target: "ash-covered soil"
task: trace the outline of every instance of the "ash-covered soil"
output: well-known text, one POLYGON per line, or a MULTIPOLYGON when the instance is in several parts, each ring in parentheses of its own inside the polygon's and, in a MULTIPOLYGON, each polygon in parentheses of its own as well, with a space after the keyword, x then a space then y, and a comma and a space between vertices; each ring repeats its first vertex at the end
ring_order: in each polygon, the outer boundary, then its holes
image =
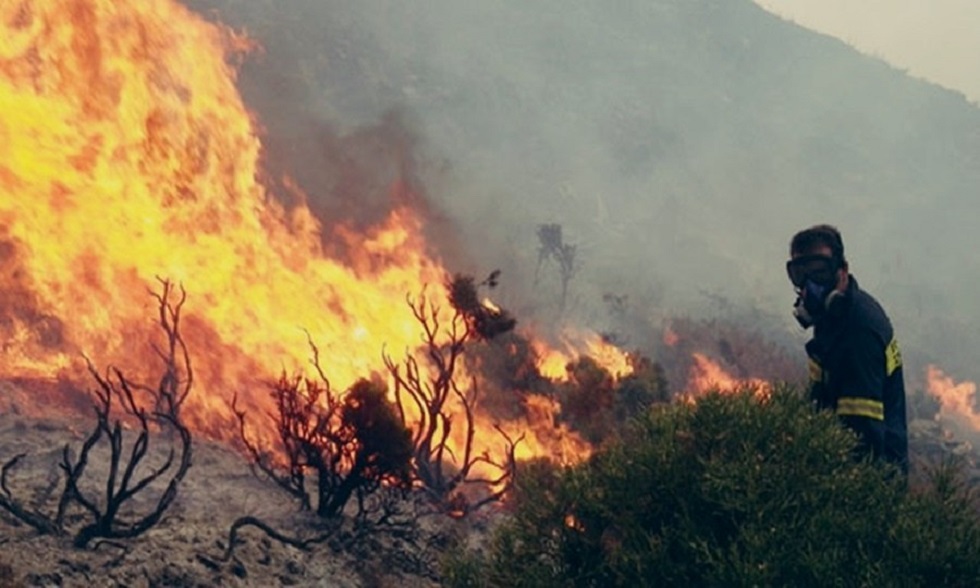
MULTIPOLYGON (((222 561, 231 523, 242 515, 256 516, 286 535, 304 537, 327 534, 314 514, 300 512, 297 503, 269 480, 255 476, 241 454, 223 445, 194 439, 193 464, 180 487, 178 496, 159 524, 137 539, 94 542, 86 549, 73 548, 70 537, 43 536, 0 509, 0 586, 330 586, 343 587, 376 586, 422 587, 438 585, 437 567, 440 555, 483 524, 479 520, 455 521, 444 516, 424 516, 414 532, 377 532, 353 541, 349 528, 332 531, 329 539, 304 551, 273 541, 253 526, 242 529, 231 560, 222 561)), ((77 452, 95 420, 90 416, 33 418, 6 411, 0 415, 0 461, 5 463, 17 454, 28 454, 6 475, 9 493, 25 506, 53 516, 65 481, 58 465, 66 442, 77 452)), ((108 469, 108 451, 94 452, 81 490, 101 499, 108 469)), ((137 514, 150 513, 166 483, 166 476, 135 497, 130 509, 137 514)), ((162 464, 171 444, 160 435, 151 437, 151 449, 138 475, 162 464)), ((66 526, 76 531, 87 519, 82 511, 70 511, 66 526)), ((136 432, 128 431, 130 441, 136 432)))

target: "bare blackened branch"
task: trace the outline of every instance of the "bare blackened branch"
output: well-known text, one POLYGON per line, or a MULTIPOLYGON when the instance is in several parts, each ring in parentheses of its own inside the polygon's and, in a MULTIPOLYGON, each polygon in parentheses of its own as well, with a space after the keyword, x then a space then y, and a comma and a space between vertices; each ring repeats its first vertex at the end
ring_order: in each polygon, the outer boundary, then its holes
MULTIPOLYGON (((238 399, 237 394, 233 397, 232 408, 239 422, 239 429, 240 437, 249 455, 252 464, 272 480, 280 487, 299 501, 303 510, 309 510, 311 506, 310 499, 306 489, 304 470, 305 466, 301 455, 295 451, 296 445, 291 443, 285 444, 286 460, 285 472, 281 473, 272 463, 268 452, 261 452, 257 446, 249 438, 246 432, 246 414, 244 410, 239 410, 237 403, 238 399)), ((284 374, 278 385, 281 386, 287 382, 284 374)), ((283 427, 279 423, 279 430, 284 431, 283 427)))
POLYGON ((158 402, 164 402, 164 407, 158 405, 157 411, 167 414, 177 415, 190 392, 193 382, 193 372, 187 346, 179 331, 181 311, 186 299, 186 292, 182 285, 180 289, 180 297, 175 303, 170 300, 173 293, 173 286, 169 281, 158 278, 162 289, 161 293, 151 293, 158 302, 160 325, 165 334, 167 347, 164 351, 155 346, 155 350, 165 365, 164 373, 158 385, 158 402))
POLYGON ((478 459, 497 468, 502 473, 496 478, 492 479, 474 480, 482 482, 491 488, 497 488, 492 493, 471 505, 469 510, 476 510, 489 503, 500 500, 513 486, 517 468, 516 453, 516 447, 526 437, 524 432, 515 440, 503 430, 499 425, 495 425, 495 429, 503 436, 507 443, 504 463, 493 462, 486 454, 478 459))
POLYGON ((22 453, 15 456, 6 462, 0 470, 0 487, 8 499, 12 499, 12 494, 7 485, 7 479, 8 471, 15 467, 22 458, 26 457, 26 453, 22 453))
POLYGON ((321 367, 319 349, 314 342, 310 333, 306 331, 308 345, 310 348, 312 356, 311 362, 321 381, 327 390, 331 389, 330 381, 321 367))
POLYGON ((228 544, 221 558, 222 561, 229 561, 238 542, 238 534, 241 529, 249 526, 258 528, 271 538, 284 544, 305 551, 312 545, 324 542, 332 536, 333 531, 305 539, 285 535, 277 531, 267 523, 253 516, 245 516, 237 519, 233 522, 229 532, 228 544))
POLYGON ((72 459, 66 446, 61 466, 66 476, 66 488, 58 516, 62 520, 67 502, 75 501, 89 512, 93 520, 74 535, 75 546, 84 547, 94 538, 123 539, 139 536, 157 524, 176 497, 178 488, 191 464, 191 434, 180 418, 179 410, 189 391, 193 376, 187 349, 178 330, 180 310, 186 298, 184 291, 176 303, 171 303, 172 285, 167 281, 162 281, 162 294, 156 295, 160 308, 160 325, 168 341, 166 352, 158 352, 164 363, 164 373, 150 399, 156 408, 152 415, 163 426, 179 437, 180 460, 152 511, 134 520, 124 520, 119 515, 122 506, 170 471, 174 464, 175 452, 172 446, 164 463, 141 478, 135 479, 135 472, 148 454, 150 433, 149 415, 136 399, 135 392, 148 390, 145 386, 134 385, 115 367, 104 378, 89 362, 89 371, 98 384, 96 409, 97 425, 84 444, 76 462, 72 459), (85 496, 77 486, 91 450, 104 434, 109 439, 110 467, 100 507, 95 500, 85 496), (139 425, 137 436, 130 448, 128 456, 124 455, 122 420, 118 417, 112 422, 112 397, 120 399, 124 415, 137 421, 139 425))
MULTIPOLYGON (((478 482, 471 477, 472 468, 479 463, 493 465, 502 470, 501 485, 513 469, 496 465, 486 456, 474 456, 473 447, 476 430, 474 406, 479 391, 475 377, 465 391, 457 383, 456 372, 469 339, 486 339, 515 325, 505 312, 479 302, 473 278, 456 275, 448 285, 453 311, 447 323, 440 323, 440 308, 423 293, 418 300, 407 299, 413 315, 421 327, 424 366, 411 354, 400 365, 385 353, 382 357, 395 385, 395 400, 402 419, 414 418, 412 443, 416 473, 424 488, 444 509, 458 512, 471 510, 460 507, 458 491, 462 485, 478 482), (454 454, 450 444, 451 434, 457 424, 456 419, 462 420, 462 444, 459 455, 454 454), (454 406, 463 409, 454 413, 454 406)), ((484 282, 496 286, 497 272, 484 282)))
POLYGON ((54 521, 42 513, 28 508, 20 504, 14 497, 7 484, 8 474, 26 454, 18 454, 4 464, 0 470, 0 486, 4 492, 0 497, 0 507, 8 512, 17 519, 27 524, 42 534, 58 534, 58 528, 54 521))
POLYGON ((395 382, 395 397, 401 414, 406 416, 405 397, 410 398, 416 410, 417 418, 413 432, 414 459, 418 475, 424 486, 441 497, 457 485, 445 471, 446 464, 443 458, 452 428, 452 420, 447 403, 453 394, 465 402, 465 397, 455 385, 453 379, 458 359, 462 353, 468 332, 460 312, 454 312, 447 331, 447 340, 444 344, 437 341, 441 334, 439 329, 438 306, 431 303, 423 294, 418 300, 408 299, 412 313, 422 328, 422 340, 428 365, 432 366, 434 375, 424 376, 417 360, 410 355, 401 367, 385 354, 384 361, 395 382))

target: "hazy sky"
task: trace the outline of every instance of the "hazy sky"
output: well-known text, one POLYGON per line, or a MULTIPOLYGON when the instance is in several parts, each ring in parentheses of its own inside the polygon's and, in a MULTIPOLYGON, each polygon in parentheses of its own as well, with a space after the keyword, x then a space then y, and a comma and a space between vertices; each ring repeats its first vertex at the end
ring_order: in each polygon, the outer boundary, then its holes
POLYGON ((783 17, 820 32, 838 37, 865 53, 879 57, 900 68, 907 69, 909 73, 962 92, 974 103, 980 104, 980 0, 755 0, 758 4, 783 17))

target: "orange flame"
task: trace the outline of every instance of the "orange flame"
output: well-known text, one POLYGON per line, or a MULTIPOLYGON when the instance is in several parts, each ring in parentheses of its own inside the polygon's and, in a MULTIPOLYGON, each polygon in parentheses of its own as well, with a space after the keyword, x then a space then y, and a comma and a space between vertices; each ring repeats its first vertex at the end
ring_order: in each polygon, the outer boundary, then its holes
POLYGON ((526 459, 543 456, 548 457, 553 461, 563 464, 571 464, 588 458, 592 451, 592 447, 577 434, 569 430, 565 424, 556 424, 556 416, 560 411, 558 404, 552 399, 537 395, 529 395, 525 401, 525 407, 529 418, 522 429, 526 432, 525 442, 517 448, 517 459, 526 459))
POLYGON ((535 351, 539 358, 538 369, 543 376, 556 381, 566 381, 568 377, 566 366, 578 357, 587 356, 594 360, 601 367, 618 379, 634 373, 628 354, 596 333, 570 329, 563 333, 561 350, 552 348, 541 341, 532 341, 535 351))
POLYGON ((551 348, 542 341, 535 340, 531 343, 538 358, 538 369, 541 374, 547 378, 552 380, 559 381, 567 379, 567 373, 566 366, 572 361, 572 357, 558 350, 551 348))
POLYGON ((196 364, 205 394, 196 394, 197 415, 227 413, 224 396, 234 388, 255 380, 254 361, 297 369, 308 361, 305 328, 329 363, 332 380, 343 388, 377 366, 382 341, 396 348, 410 348, 418 342, 418 327, 404 308, 404 295, 425 283, 442 284, 443 269, 425 255, 418 218, 409 210, 394 210, 384 224, 355 239, 360 256, 347 265, 323 255, 319 223, 304 205, 286 211, 256 182, 260 145, 224 55, 241 47, 240 41, 170 0, 5 2, 0 17, 5 24, 0 47, 0 237, 12 255, 6 263, 16 263, 18 286, 32 293, 34 307, 10 316, 3 361, 6 374, 46 374, 74 366, 80 350, 104 362, 139 364, 140 337, 153 313, 147 293, 159 275, 183 283, 193 293, 187 305, 189 338, 198 330, 214 332, 188 342, 203 358, 196 364), (37 336, 37 316, 49 317, 57 333, 47 339, 37 336))
MULTIPOLYGON (((428 296, 445 301, 444 267, 427 252, 418 214, 406 207, 395 207, 384 222, 365 231, 336 226, 328 234, 303 202, 287 210, 258 180, 261 146, 252 120, 235 86, 236 73, 229 60, 250 46, 247 40, 207 22, 173 0, 11 0, 0 3, 0 342, 0 378, 72 379, 87 382, 80 355, 86 353, 99 365, 114 364, 138 378, 155 362, 151 341, 157 276, 184 284, 189 293, 182 330, 194 360, 196 387, 184 412, 194 429, 225 438, 232 394, 260 414, 269 408, 266 382, 277 370, 299 371, 311 357, 306 333, 318 347, 325 370, 336 390, 384 369, 380 355, 385 347, 395 355, 419 346, 421 329, 404 300, 428 283, 428 296), (344 242, 345 258, 330 255, 324 243, 332 239, 344 242)), ((574 460, 590 449, 575 436, 553 426, 553 410, 531 407, 527 412, 541 421, 501 424, 513 439, 526 432, 518 457, 545 456, 574 460)), ((482 430, 474 450, 499 455, 496 433, 476 414, 482 430)), ((585 339, 583 344, 619 372, 625 364, 612 350, 585 339)))
POLYGON ((723 392, 730 392, 745 388, 751 388, 765 394, 771 386, 763 380, 756 378, 737 378, 731 375, 716 362, 701 353, 694 353, 692 357, 694 362, 692 366, 686 392, 690 395, 695 396, 711 390, 717 390, 723 392))
POLYGON ((977 394, 977 387, 975 383, 970 381, 962 381, 958 383, 935 365, 928 365, 926 369, 927 391, 940 401, 941 415, 961 424, 969 425, 975 431, 980 431, 980 411, 976 406, 977 394))

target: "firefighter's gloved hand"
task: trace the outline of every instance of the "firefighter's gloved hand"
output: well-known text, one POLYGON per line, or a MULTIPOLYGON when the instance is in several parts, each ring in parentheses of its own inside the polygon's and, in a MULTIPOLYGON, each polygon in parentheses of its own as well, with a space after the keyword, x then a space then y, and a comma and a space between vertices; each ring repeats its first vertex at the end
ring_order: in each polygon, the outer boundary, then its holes
POLYGON ((802 328, 807 329, 813 325, 814 319, 807 309, 802 296, 798 296, 793 308, 793 315, 802 328))

